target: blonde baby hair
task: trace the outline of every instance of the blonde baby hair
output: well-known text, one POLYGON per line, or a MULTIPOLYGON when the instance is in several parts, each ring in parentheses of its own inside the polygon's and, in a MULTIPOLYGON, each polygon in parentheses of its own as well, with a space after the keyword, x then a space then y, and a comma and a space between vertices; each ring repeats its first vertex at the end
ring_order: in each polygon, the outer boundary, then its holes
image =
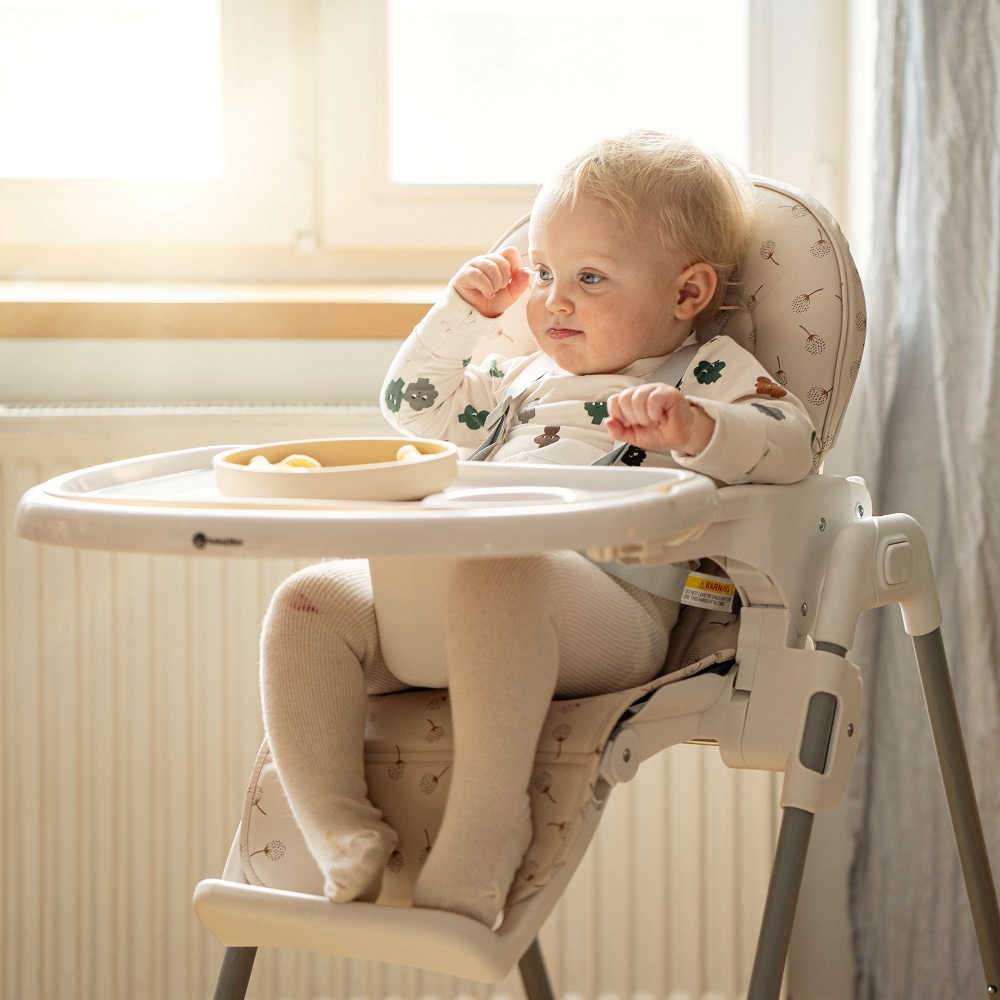
POLYGON ((654 223, 659 244, 665 252, 682 256, 686 265, 708 262, 720 279, 714 296, 699 316, 704 319, 718 311, 729 288, 738 280, 738 267, 745 256, 754 202, 752 185, 740 170, 720 156, 679 137, 653 131, 636 131, 601 141, 570 162, 540 190, 539 198, 571 208, 582 195, 600 198, 637 235, 646 223, 654 223))

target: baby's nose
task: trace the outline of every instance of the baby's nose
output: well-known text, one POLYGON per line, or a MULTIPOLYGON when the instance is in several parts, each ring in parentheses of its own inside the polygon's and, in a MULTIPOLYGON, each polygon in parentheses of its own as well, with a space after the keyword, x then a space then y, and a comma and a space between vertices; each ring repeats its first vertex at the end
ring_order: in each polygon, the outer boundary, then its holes
POLYGON ((560 287, 553 285, 550 289, 548 297, 546 301, 547 308, 554 313, 567 313, 573 311, 573 305, 571 297, 564 293, 560 287))

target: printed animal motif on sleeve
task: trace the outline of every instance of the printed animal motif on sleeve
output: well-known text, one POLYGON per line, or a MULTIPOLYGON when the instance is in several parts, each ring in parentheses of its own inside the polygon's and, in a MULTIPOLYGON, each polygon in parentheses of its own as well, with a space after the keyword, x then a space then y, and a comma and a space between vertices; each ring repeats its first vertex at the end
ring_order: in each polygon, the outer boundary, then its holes
POLYGON ((643 449, 630 445, 622 455, 619 460, 622 465, 633 467, 641 466, 647 456, 647 452, 643 449))
POLYGON ((404 397, 411 409, 422 410, 432 406, 438 396, 438 391, 428 378, 422 377, 406 386, 404 397))
POLYGON ((717 382, 722 376, 722 371, 726 366, 726 362, 722 360, 718 360, 711 362, 706 360, 699 363, 694 372, 695 378, 700 384, 707 385, 717 382))
POLYGON ((776 420, 785 420, 785 413, 781 410, 775 407, 768 406, 758 402, 754 402, 750 404, 754 409, 776 420))
POLYGON ((458 422, 463 424, 471 430, 478 430, 485 426, 486 421, 489 415, 489 411, 483 410, 478 412, 470 403, 458 416, 458 422))
POLYGON ((403 396, 404 379, 400 378, 387 382, 384 398, 386 406, 391 412, 398 413, 401 407, 403 396))
POLYGON ((764 395, 779 399, 787 395, 787 390, 782 386, 776 383, 766 376, 761 376, 756 379, 756 393, 759 395, 764 395))
POLYGON ((543 448, 553 444, 560 440, 559 432, 561 428, 557 426, 546 426, 542 434, 534 438, 534 442, 538 444, 539 448, 543 448))

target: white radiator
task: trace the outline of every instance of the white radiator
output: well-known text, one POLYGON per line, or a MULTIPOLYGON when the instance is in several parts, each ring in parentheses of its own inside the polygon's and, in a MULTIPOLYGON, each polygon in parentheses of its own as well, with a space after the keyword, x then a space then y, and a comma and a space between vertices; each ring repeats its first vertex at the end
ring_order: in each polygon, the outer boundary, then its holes
MULTIPOLYGON (((0 479, 2 631, 0 669, 0 1000, 190 1000, 211 997, 222 950, 193 916, 190 900, 196 882, 219 874, 239 816, 245 784, 262 734, 255 681, 258 624, 273 587, 299 564, 290 561, 136 556, 66 550, 26 542, 12 535, 14 508, 25 489, 64 471, 118 458, 197 445, 385 432, 378 413, 365 408, 279 407, 0 407, 0 479)), ((616 1000, 734 1000, 745 995, 776 833, 776 784, 772 776, 726 771, 713 749, 679 747, 646 764, 635 782, 617 790, 594 843, 566 897, 543 930, 542 942, 556 990, 562 997, 616 1000)), ((388 966, 354 963, 292 952, 261 951, 251 982, 251 998, 421 999, 523 995, 515 975, 496 989, 388 966)))

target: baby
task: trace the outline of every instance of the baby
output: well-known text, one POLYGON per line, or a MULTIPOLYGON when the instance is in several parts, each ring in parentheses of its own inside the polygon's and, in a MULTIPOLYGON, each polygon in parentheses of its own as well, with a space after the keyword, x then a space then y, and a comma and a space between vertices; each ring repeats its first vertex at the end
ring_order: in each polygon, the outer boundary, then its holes
MULTIPOLYGON (((539 191, 529 225, 529 267, 513 246, 468 261, 403 346, 388 372, 382 410, 403 431, 451 440, 490 461, 687 467, 723 482, 797 482, 812 468, 813 425, 794 396, 757 396, 769 375, 751 355, 723 335, 698 346, 692 333, 695 320, 716 312, 746 248, 753 189, 732 167, 687 142, 645 131, 600 143, 573 161, 539 191), (503 314, 526 294, 528 323, 540 351, 526 357, 491 356, 483 366, 470 363, 474 347, 486 337, 499 344, 503 314)), ((644 683, 661 672, 679 608, 672 575, 661 569, 597 563, 567 551, 464 561, 455 572, 447 603, 446 647, 455 753, 449 797, 439 833, 414 889, 414 905, 451 910, 494 925, 532 835, 528 789, 540 730, 552 698, 582 697, 644 683)), ((375 900, 397 836, 368 798, 362 763, 367 695, 403 689, 382 658, 366 562, 340 560, 302 570, 283 583, 272 600, 263 628, 261 678, 265 723, 276 765, 304 836, 325 877, 325 893, 333 901, 375 900)))

